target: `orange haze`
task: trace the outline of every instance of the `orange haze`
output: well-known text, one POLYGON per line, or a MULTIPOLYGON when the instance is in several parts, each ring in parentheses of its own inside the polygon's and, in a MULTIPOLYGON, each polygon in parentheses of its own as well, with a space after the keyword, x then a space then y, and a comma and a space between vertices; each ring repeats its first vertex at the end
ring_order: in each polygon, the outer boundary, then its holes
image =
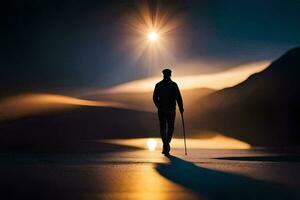
MULTIPOLYGON (((251 75, 255 73, 259 72, 265 69, 270 63, 269 61, 258 61, 260 62, 255 62, 247 64, 228 70, 221 72, 211 74, 183 76, 175 76, 174 79, 178 84, 181 89, 190 89, 205 88, 209 88, 217 90, 233 86, 247 79, 251 75)), ((154 86, 162 77, 154 77, 152 78, 142 79, 129 82, 115 86, 105 90, 101 92, 105 93, 137 93, 148 92, 153 91, 154 86)))
POLYGON ((73 106, 90 106, 103 107, 107 107, 128 108, 123 104, 114 102, 96 101, 85 100, 66 96, 49 94, 32 94, 28 95, 22 95, 14 97, 7 98, 0 101, 0 121, 21 117, 27 115, 48 111, 63 109, 70 108, 73 106))

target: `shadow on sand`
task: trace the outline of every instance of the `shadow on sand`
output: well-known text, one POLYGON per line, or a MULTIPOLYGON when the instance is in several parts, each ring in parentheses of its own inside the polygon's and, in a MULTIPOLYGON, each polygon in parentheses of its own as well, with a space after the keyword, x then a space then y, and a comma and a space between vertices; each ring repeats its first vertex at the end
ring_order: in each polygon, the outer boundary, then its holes
POLYGON ((156 169, 160 175, 190 190, 199 195, 199 197, 204 197, 210 199, 280 199, 299 199, 299 194, 294 190, 286 188, 283 186, 243 176, 204 168, 200 167, 176 157, 172 156, 169 159, 170 163, 157 164, 156 169))

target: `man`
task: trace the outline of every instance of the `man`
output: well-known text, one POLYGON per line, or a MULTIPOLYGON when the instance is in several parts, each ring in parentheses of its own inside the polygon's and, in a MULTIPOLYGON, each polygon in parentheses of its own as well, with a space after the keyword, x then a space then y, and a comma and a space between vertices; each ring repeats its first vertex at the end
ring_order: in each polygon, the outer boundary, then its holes
POLYGON ((181 114, 184 112, 183 105, 182 97, 181 96, 180 91, 176 83, 171 80, 171 75, 172 71, 169 69, 165 69, 162 71, 163 75, 163 80, 156 84, 155 89, 153 95, 153 99, 154 103, 158 110, 158 114, 160 125, 160 132, 163 144, 163 149, 162 154, 169 157, 170 148, 170 144, 172 137, 174 129, 175 116, 176 110, 176 100, 181 114))

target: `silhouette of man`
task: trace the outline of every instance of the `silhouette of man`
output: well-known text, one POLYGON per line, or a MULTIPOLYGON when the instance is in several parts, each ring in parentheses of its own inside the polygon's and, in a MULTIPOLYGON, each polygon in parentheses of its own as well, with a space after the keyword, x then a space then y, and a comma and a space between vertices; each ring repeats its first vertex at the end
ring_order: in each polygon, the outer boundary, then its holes
POLYGON ((162 154, 169 157, 170 148, 170 144, 172 137, 174 129, 175 116, 176 110, 176 100, 181 114, 184 112, 183 103, 180 91, 176 83, 171 80, 171 75, 172 71, 169 69, 164 69, 162 72, 164 77, 162 81, 158 82, 155 87, 153 94, 153 101, 158 110, 158 114, 160 125, 160 132, 163 144, 163 149, 162 154))

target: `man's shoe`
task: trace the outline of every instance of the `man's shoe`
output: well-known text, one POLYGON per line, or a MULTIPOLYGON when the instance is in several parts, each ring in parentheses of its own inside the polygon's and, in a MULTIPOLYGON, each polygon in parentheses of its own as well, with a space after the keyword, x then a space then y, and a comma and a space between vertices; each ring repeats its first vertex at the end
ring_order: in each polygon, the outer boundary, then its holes
POLYGON ((170 153, 170 145, 168 144, 164 144, 163 147, 162 154, 163 154, 168 157, 169 155, 170 157, 169 151, 170 153))
POLYGON ((168 157, 170 156, 169 151, 170 153, 170 145, 169 144, 165 144, 164 146, 163 144, 163 149, 162 154, 163 154, 168 157))
POLYGON ((169 157, 171 156, 169 152, 166 152, 165 154, 164 152, 164 156, 169 157))

